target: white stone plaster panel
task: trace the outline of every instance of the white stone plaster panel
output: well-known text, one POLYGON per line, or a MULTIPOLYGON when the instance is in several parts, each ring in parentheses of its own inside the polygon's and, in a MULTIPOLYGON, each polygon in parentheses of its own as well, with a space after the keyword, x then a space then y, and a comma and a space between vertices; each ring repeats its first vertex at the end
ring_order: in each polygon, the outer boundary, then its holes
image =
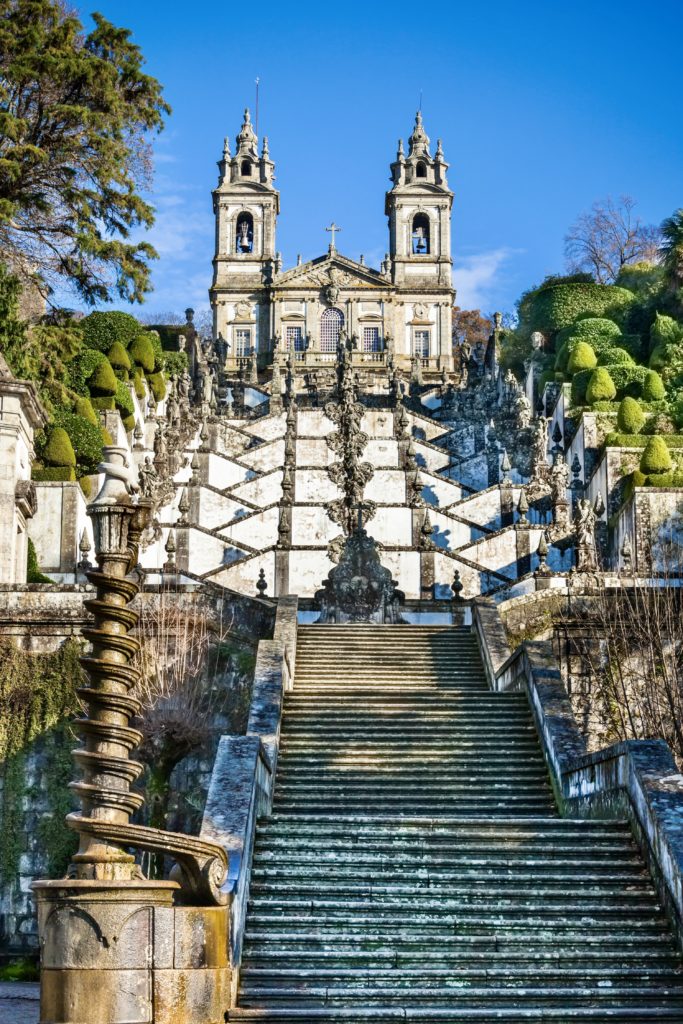
POLYGON ((454 483, 436 476, 423 469, 420 474, 423 484, 422 497, 429 506, 436 507, 442 507, 447 506, 460 499, 462 495, 461 488, 454 483))
POLYGON ((369 534, 382 544, 395 545, 410 547, 412 543, 412 509, 396 505, 395 507, 378 507, 374 516, 367 525, 367 530, 369 534))
POLYGON ((235 499, 241 498, 261 507, 278 502, 282 495, 281 485, 282 479, 282 470, 280 469, 234 488, 231 495, 235 499))
POLYGON ((292 506, 292 543, 296 545, 325 546, 341 532, 339 526, 332 522, 322 507, 302 506, 292 506))
POLYGON ((415 441, 414 444, 416 455, 416 460, 420 468, 424 468, 431 472, 438 472, 448 466, 449 460, 448 454, 423 445, 419 441, 415 441))
POLYGON ((481 535, 478 531, 473 537, 472 528, 451 518, 447 515, 435 510, 430 510, 430 519, 435 530, 433 539, 438 548, 452 551, 467 544, 481 535))
POLYGON ((206 529, 214 529, 224 525, 235 518, 249 514, 252 511, 240 502, 201 487, 199 501, 199 521, 206 529))
POLYGON ((335 460, 335 454, 328 446, 325 438, 298 438, 296 444, 296 464, 302 466, 326 466, 335 460))
POLYGON ((394 434, 394 423, 393 412, 372 409, 366 411, 363 416, 361 422, 361 430, 365 432, 370 438, 393 438, 394 434))
POLYGON ((420 557, 417 551, 383 551, 379 554, 383 565, 392 572, 393 578, 397 581, 399 589, 403 591, 407 598, 420 598, 420 557))
POLYGON ((283 467, 284 462, 284 440, 280 439, 253 450, 244 452, 240 457, 241 461, 248 465, 256 471, 263 472, 268 472, 274 469, 283 467))
POLYGON ((437 423, 422 417, 417 417, 408 412, 409 428, 409 432, 414 433, 413 427, 423 432, 424 437, 427 441, 431 441, 436 437, 438 437, 446 432, 446 425, 437 423))
POLYGON ((390 439, 376 439, 369 441, 362 454, 361 458, 375 466, 390 467, 398 467, 399 463, 398 452, 398 444, 396 440, 390 439))
POLYGON ((256 586, 261 568, 263 568, 267 585, 267 592, 268 596, 274 596, 274 554, 272 550, 248 558, 217 573, 211 577, 211 581, 236 591, 256 596, 257 594, 256 586))
POLYGON ((450 599, 452 595, 451 587, 456 569, 460 572, 460 579, 463 584, 462 597, 466 599, 478 596, 481 592, 480 577, 477 571, 464 563, 448 558, 437 552, 434 559, 435 571, 435 595, 437 599, 450 599))
POLYGON ((299 551, 293 550, 290 554, 289 587, 291 593, 296 593, 302 596, 312 597, 321 588, 323 581, 328 575, 334 564, 325 553, 319 550, 307 551, 299 551))
POLYGON ((221 489, 231 487, 247 479, 249 474, 248 469, 235 463, 231 460, 220 456, 214 453, 208 453, 208 482, 211 486, 221 489))
POLYGON ((212 536, 196 529, 190 528, 188 540, 189 558, 189 568, 194 573, 200 575, 220 566, 224 561, 224 554, 226 546, 226 542, 217 537, 212 536))
POLYGON ((42 483, 37 481, 35 484, 37 497, 37 511, 33 518, 28 521, 28 533, 35 546, 38 563, 42 571, 58 570, 61 563, 62 525, 62 507, 63 497, 61 484, 42 483))
POLYGON ((492 529, 499 529, 501 520, 500 501, 500 491, 498 487, 463 498, 451 511, 482 526, 492 529))
POLYGON ((296 470, 295 475, 295 501, 306 503, 323 503, 334 499, 340 496, 340 490, 330 479, 325 470, 309 469, 311 470, 296 470))
POLYGON ((390 504, 401 504, 405 502, 406 495, 405 474, 402 470, 382 469, 376 471, 366 486, 364 496, 369 500, 390 504))
POLYGON ((311 437, 323 437, 327 434, 336 429, 335 424, 327 417, 322 409, 307 409, 299 411, 297 419, 297 432, 300 437, 304 436, 311 437))
POLYGON ((276 416, 269 416, 253 421, 240 421, 240 426, 243 431, 256 437, 266 440, 273 440, 280 437, 283 437, 286 431, 286 415, 284 414, 276 416))
POLYGON ((277 542, 278 534, 278 528, 279 510, 277 506, 273 506, 262 512, 251 515, 248 519, 233 525, 221 532, 221 536, 232 539, 237 542, 242 542, 254 548, 260 549, 271 546, 277 542))
POLYGON ((466 558, 486 568, 491 569, 510 577, 516 577, 516 533, 513 529, 493 536, 483 538, 477 544, 462 550, 461 554, 466 558))

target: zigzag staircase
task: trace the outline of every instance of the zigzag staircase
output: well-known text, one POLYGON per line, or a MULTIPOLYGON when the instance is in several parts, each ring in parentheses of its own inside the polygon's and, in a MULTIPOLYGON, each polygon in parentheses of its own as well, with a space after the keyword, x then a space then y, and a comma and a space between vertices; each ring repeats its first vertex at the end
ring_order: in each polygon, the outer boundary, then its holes
POLYGON ((652 883, 625 822, 563 819, 558 816, 526 697, 522 694, 489 692, 473 634, 462 629, 403 626, 300 626, 295 687, 286 698, 273 814, 259 825, 254 858, 238 1002, 229 1020, 290 1021, 683 1021, 683 972, 680 956, 652 883))

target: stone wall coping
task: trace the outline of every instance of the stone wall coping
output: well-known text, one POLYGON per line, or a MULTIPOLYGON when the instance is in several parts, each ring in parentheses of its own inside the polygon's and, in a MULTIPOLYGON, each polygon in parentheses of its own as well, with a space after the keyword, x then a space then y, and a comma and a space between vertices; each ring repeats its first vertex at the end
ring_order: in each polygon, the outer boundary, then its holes
POLYGON ((283 694, 291 688, 294 676, 297 632, 298 600, 297 595, 286 595, 278 599, 273 639, 259 641, 246 736, 226 735, 221 737, 214 763, 199 837, 219 843, 228 853, 228 878, 226 886, 232 895, 230 914, 230 947, 232 965, 239 965, 249 892, 249 882, 257 818, 270 812, 279 746, 283 694))
POLYGON ((497 606, 487 600, 474 600, 473 627, 481 648, 489 684, 497 691, 526 689, 561 812, 566 817, 628 818, 659 890, 660 896, 672 919, 679 941, 683 946, 683 774, 679 773, 671 749, 663 739, 622 741, 595 752, 588 752, 585 738, 579 728, 550 641, 527 641, 503 659, 507 639, 501 640, 504 630, 497 606))

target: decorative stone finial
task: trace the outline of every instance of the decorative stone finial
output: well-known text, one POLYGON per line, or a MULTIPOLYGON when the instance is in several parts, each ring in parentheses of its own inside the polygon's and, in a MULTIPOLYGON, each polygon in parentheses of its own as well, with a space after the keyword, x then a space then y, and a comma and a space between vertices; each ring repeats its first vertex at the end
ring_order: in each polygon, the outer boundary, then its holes
POLYGON ((265 571, 262 567, 259 571, 259 576, 256 584, 256 588, 258 596, 264 597, 268 586, 265 576, 265 571))
POLYGON ((525 488, 521 487, 520 493, 517 505, 517 509, 519 516, 518 525, 526 526, 529 525, 527 517, 527 513, 529 509, 528 501, 525 488))
POLYGON ((460 570, 456 569, 454 573, 453 581, 450 588, 452 592, 454 601, 458 601, 462 600, 462 592, 464 588, 464 584, 462 583, 460 570))

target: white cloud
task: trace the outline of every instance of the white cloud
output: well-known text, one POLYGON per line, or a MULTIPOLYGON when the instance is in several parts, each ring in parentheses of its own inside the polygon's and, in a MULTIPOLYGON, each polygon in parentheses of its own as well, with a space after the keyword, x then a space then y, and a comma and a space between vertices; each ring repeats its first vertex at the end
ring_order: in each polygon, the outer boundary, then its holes
POLYGON ((453 277, 457 291, 456 302, 462 309, 475 309, 488 310, 492 305, 494 293, 500 292, 501 286, 499 279, 501 269, 515 251, 507 248, 499 248, 491 251, 475 254, 465 258, 458 264, 454 266, 453 277))

